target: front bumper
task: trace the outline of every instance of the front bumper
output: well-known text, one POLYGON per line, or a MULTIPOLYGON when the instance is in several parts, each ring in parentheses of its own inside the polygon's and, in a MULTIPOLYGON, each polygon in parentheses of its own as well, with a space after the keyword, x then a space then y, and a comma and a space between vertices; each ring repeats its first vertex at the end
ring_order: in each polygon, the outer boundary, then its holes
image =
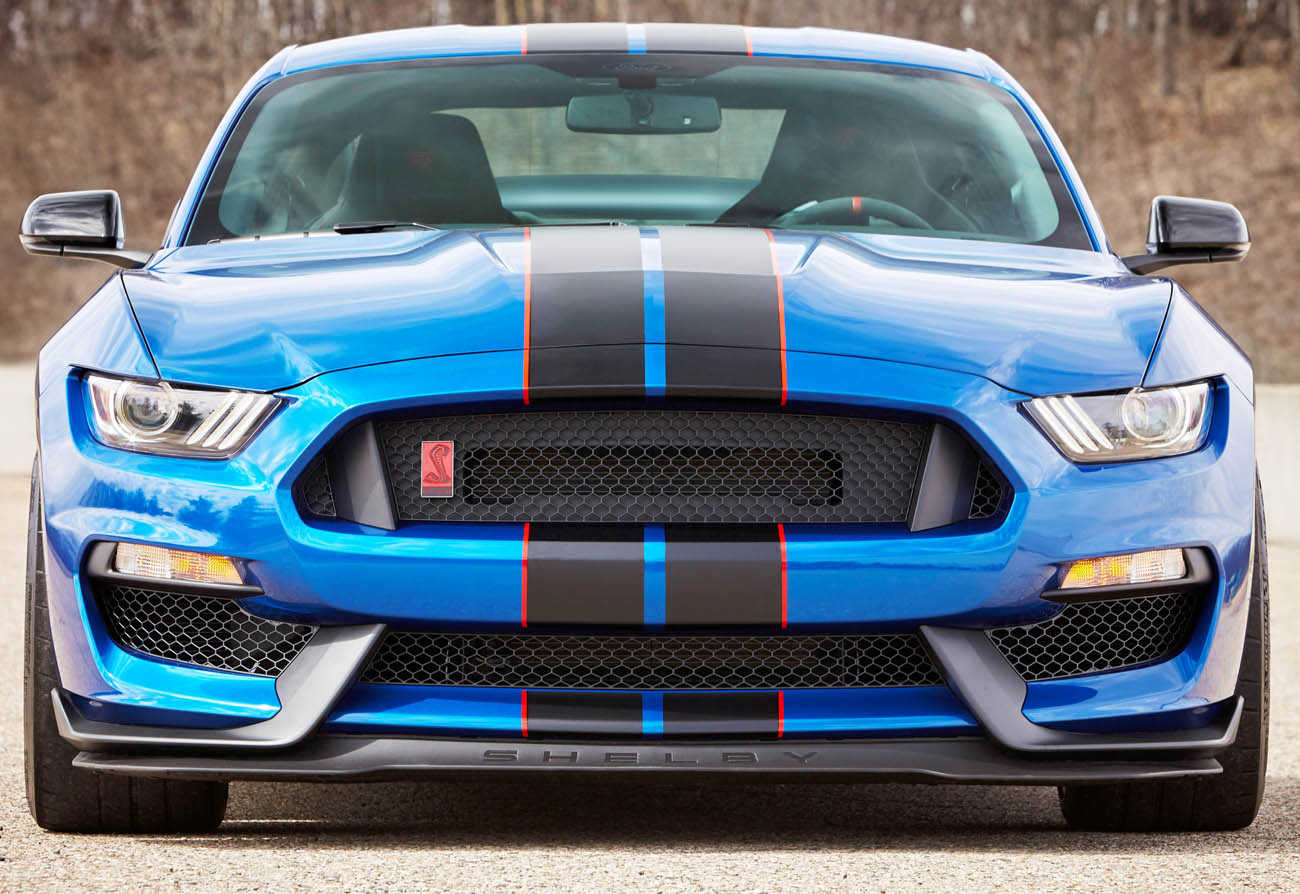
POLYGON ((1212 757, 1235 741, 1244 703, 1238 697, 1219 707, 1214 720, 1204 727, 1153 733, 1086 734, 1051 729, 1031 723, 1022 714, 1025 684, 981 631, 924 627, 921 634, 941 665, 949 685, 962 699, 987 737, 918 740, 762 742, 615 744, 388 738, 316 735, 383 632, 381 624, 368 627, 334 628, 313 641, 278 680, 282 710, 266 721, 224 731, 132 726, 87 720, 56 690, 51 693, 58 728, 65 739, 83 750, 75 765, 109 773, 227 779, 352 779, 447 773, 482 769, 732 773, 822 777, 924 778, 928 780, 1041 784, 1212 774, 1222 769, 1212 757))
MULTIPOLYGON (((102 540, 134 540, 242 556, 266 595, 253 599, 258 615, 319 625, 323 634, 388 626, 491 631, 519 624, 520 536, 514 525, 410 525, 393 532, 302 519, 292 486, 322 446, 361 415, 430 405, 427 382, 438 382, 439 405, 468 409, 516 398, 519 356, 508 353, 415 361, 333 373, 302 385, 245 453, 226 464, 124 454, 101 446, 88 433, 76 378, 42 395, 41 434, 52 627, 64 693, 58 699, 69 739, 89 750, 195 749, 265 767, 336 735, 379 741, 412 735, 429 741, 521 744, 517 691, 343 683, 323 706, 287 697, 284 680, 154 661, 115 645, 96 610, 84 573, 87 551, 102 540), (278 756, 232 758, 238 740, 270 741, 278 756), (285 734, 309 715, 314 718, 300 738, 285 734), (145 738, 167 729, 160 746, 141 741, 145 738)), ((1025 684, 1018 676, 954 674, 934 646, 950 685, 870 692, 786 693, 785 738, 821 742, 834 738, 874 745, 923 737, 928 741, 995 741, 995 751, 1016 761, 1107 761, 1145 750, 1167 770, 1173 758, 1188 772, 1213 772, 1211 754, 1227 742, 1246 614, 1253 503, 1253 424, 1249 402, 1227 384, 1218 386, 1211 443, 1194 455, 1152 462, 1085 468, 1066 463, 1017 408, 1021 398, 982 379, 920 367, 841 357, 790 354, 801 381, 826 383, 790 397, 810 405, 868 407, 945 419, 968 434, 1005 474, 1015 494, 1000 520, 920 533, 862 529, 792 531, 788 542, 790 631, 922 630, 962 634, 1031 621, 1052 611, 1040 598, 1064 560, 1178 545, 1205 549, 1214 565, 1215 582, 1188 648, 1165 662, 1129 670, 1025 684), (1118 734, 1137 736, 1151 747, 1105 741, 1118 734), (996 693, 996 707, 978 702, 982 689, 996 693)), ((912 772, 858 751, 862 772, 912 772)), ((367 764, 353 772, 383 771, 367 764)))

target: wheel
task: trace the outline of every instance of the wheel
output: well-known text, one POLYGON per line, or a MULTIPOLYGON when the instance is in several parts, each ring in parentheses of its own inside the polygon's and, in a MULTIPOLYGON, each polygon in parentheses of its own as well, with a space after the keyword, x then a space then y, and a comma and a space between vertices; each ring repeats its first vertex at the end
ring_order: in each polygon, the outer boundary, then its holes
POLYGON ((214 830, 223 820, 227 798, 227 783, 178 781, 103 775, 72 768, 71 763, 78 751, 59 736, 49 695, 58 682, 46 597, 41 499, 37 468, 33 469, 28 538, 24 667, 24 720, 26 792, 30 812, 39 826, 50 831, 116 833, 197 832, 214 830))
POLYGON ((1073 827, 1104 831, 1156 832, 1161 831, 1217 831, 1241 829, 1253 823, 1264 793, 1267 758, 1269 708, 1269 602, 1266 535, 1262 496, 1257 479, 1254 566, 1246 636, 1236 691, 1245 701, 1238 737, 1232 746, 1217 756, 1224 773, 1214 776, 1173 780, 1094 785, 1065 786, 1060 789, 1060 804, 1066 820, 1073 827))

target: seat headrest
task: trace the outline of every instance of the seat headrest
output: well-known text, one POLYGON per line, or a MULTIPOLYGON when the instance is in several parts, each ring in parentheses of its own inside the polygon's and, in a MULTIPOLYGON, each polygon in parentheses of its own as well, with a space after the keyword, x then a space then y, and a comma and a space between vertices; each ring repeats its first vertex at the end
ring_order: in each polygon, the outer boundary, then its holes
POLYGON ((467 118, 448 114, 419 114, 403 120, 398 124, 363 133, 343 203, 353 219, 394 220, 439 223, 514 223, 514 219, 502 205, 499 192, 479 131, 467 118))

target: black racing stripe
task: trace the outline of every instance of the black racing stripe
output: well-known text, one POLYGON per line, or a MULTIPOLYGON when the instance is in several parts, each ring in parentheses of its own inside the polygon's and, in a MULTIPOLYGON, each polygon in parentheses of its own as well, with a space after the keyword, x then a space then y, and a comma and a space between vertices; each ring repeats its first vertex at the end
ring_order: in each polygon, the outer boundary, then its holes
POLYGON ((527 734, 530 739, 551 736, 640 736, 642 729, 642 700, 639 693, 611 693, 529 690, 527 694, 527 734))
POLYGON ((643 528, 638 525, 597 526, 556 524, 531 524, 528 553, 527 627, 554 625, 593 625, 638 626, 644 622, 644 559, 643 528))
POLYGON ((644 389, 644 353, 639 346, 644 340, 644 287, 639 230, 629 227, 540 227, 531 230, 531 272, 530 387, 543 395, 566 396, 613 385, 639 395, 644 389), (545 349, 568 346, 618 346, 577 352, 553 351, 545 349))
POLYGON ((779 694, 775 692, 670 692, 662 695, 663 738, 707 737, 722 736, 777 737, 779 724, 779 694))
POLYGON ((617 344, 534 349, 530 353, 530 396, 534 399, 576 397, 640 397, 644 395, 644 347, 640 344, 617 344))
POLYGON ((628 49, 628 38, 627 25, 620 23, 547 23, 527 25, 527 54, 558 52, 606 52, 625 53, 628 49))
POLYGON ((781 396, 779 354, 768 350, 700 345, 670 345, 665 346, 665 362, 667 373, 667 393, 675 397, 715 397, 779 400, 781 396))
POLYGON ((669 625, 750 626, 781 626, 781 558, 778 531, 776 525, 712 526, 665 526, 665 622, 669 625))
POLYGON ((735 228, 664 228, 661 232, 665 299, 666 383, 669 396, 695 394, 714 389, 720 396, 740 392, 781 394, 779 284, 772 267, 771 243, 763 230, 735 228), (746 356, 675 349, 680 345, 733 347, 759 349, 746 356))
POLYGON ((645 25, 647 52, 698 52, 707 53, 748 54, 748 45, 744 29, 740 26, 724 25, 705 26, 679 23, 663 23, 645 25))

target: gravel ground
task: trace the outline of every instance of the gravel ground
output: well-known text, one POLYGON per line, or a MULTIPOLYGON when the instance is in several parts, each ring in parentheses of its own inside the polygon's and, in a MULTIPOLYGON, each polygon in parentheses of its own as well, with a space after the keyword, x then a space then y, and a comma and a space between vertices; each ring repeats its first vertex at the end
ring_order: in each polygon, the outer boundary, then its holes
POLYGON ((1300 542, 1272 544, 1274 709, 1268 794, 1260 817, 1251 829, 1233 834, 1124 836, 1068 832, 1060 817, 1052 789, 941 786, 664 787, 627 783, 515 789, 499 784, 233 785, 227 821, 218 834, 173 838, 64 836, 41 832, 28 817, 23 789, 21 735, 22 572, 27 480, 0 477, 0 567, 11 567, 0 593, 0 686, 11 696, 0 701, 0 890, 343 890, 366 889, 726 891, 939 889, 965 892, 988 890, 1300 890, 1300 602, 1300 542))

